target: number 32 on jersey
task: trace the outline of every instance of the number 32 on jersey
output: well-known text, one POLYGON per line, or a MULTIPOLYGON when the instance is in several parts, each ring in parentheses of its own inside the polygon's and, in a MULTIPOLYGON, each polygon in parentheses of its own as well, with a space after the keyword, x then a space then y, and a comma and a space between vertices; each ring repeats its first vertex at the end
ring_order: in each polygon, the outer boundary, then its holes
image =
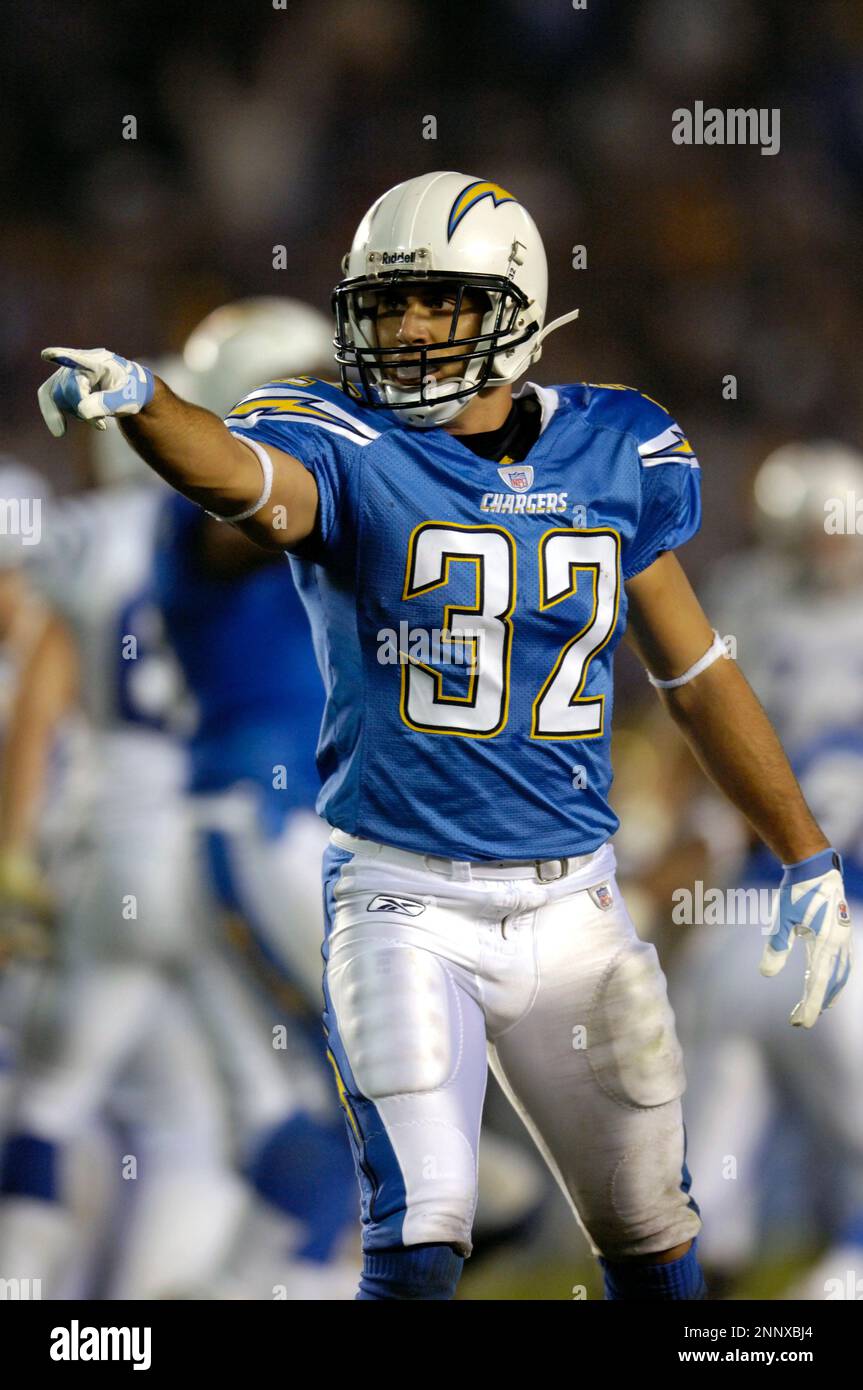
MULTIPOLYGON (((416 731, 492 738, 501 732, 508 720, 512 642, 517 639, 511 619, 517 592, 516 542, 503 527, 424 522, 412 532, 408 550, 403 598, 406 602, 449 584, 452 563, 475 566, 475 604, 471 607, 445 604, 441 629, 464 650, 472 651, 466 694, 444 695, 442 673, 415 659, 402 666, 401 717, 416 731)), ((620 536, 614 529, 554 528, 540 538, 538 552, 540 612, 562 604, 576 595, 581 571, 588 575, 593 589, 590 620, 563 645, 537 692, 532 706, 531 739, 583 739, 603 736, 604 695, 582 696, 590 662, 607 643, 617 623, 620 585, 620 536)))

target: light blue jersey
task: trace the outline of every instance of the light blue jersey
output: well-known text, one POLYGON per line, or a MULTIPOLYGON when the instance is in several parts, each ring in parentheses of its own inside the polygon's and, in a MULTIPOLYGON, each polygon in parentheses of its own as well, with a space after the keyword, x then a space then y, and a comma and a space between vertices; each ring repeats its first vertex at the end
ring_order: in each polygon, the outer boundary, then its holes
POLYGON ((409 850, 464 860, 553 858, 592 852, 611 836, 619 824, 607 801, 611 780, 612 657, 627 622, 623 583, 696 533, 700 520, 699 468, 682 430, 662 407, 629 387, 581 385, 552 388, 529 386, 543 406, 541 434, 523 462, 479 458, 445 430, 408 428, 392 413, 370 410, 337 387, 306 377, 266 384, 243 399, 226 420, 230 430, 293 454, 314 474, 320 498, 316 534, 297 549, 291 563, 311 621, 328 697, 317 763, 324 783, 317 810, 343 831, 409 850))

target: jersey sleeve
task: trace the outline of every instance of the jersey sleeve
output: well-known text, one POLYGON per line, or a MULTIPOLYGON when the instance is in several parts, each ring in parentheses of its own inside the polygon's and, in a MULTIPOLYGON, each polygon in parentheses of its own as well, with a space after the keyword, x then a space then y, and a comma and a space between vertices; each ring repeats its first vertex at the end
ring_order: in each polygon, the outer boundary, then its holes
POLYGON ((324 561, 328 554, 339 549, 345 539, 343 522, 351 467, 355 462, 356 450, 378 436, 356 418, 347 401, 344 406, 332 397, 339 393, 333 388, 317 389, 320 384, 309 378, 298 378, 273 383, 255 390, 240 401, 224 419, 228 429, 239 438, 252 438, 264 446, 270 445, 296 457, 315 478, 319 501, 315 534, 291 551, 305 558, 324 561))
POLYGON ((639 517, 635 532, 623 557, 623 577, 628 580, 645 570, 663 553, 681 546, 698 532, 701 521, 700 467, 691 444, 680 427, 663 408, 640 395, 643 408, 639 410, 635 430, 640 482, 639 517))

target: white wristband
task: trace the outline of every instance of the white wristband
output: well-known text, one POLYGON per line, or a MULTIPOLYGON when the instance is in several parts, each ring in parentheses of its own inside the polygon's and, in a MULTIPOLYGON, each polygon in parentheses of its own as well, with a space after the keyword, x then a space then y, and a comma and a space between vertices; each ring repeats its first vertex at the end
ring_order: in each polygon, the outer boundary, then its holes
POLYGON ((254 452, 258 459, 262 469, 264 482, 262 490, 258 498, 250 507, 238 514, 227 517, 210 512, 206 513, 216 519, 233 523, 249 519, 269 500, 272 491, 273 481, 273 463, 267 451, 256 441, 231 431, 232 437, 236 438, 254 452))
POLYGON ((680 676, 670 680, 660 680, 655 678, 648 672, 646 673, 649 681, 654 687, 667 689, 679 687, 691 681, 721 657, 728 659, 729 654, 724 642, 718 633, 714 629, 714 640, 705 654, 685 672, 680 676))

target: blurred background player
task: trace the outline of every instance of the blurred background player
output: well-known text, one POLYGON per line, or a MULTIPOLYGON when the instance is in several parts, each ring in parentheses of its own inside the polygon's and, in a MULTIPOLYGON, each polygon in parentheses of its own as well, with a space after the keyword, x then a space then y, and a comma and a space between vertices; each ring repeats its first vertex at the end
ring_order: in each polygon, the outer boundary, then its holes
MULTIPOLYGON (((52 904, 40 865, 25 848, 37 833, 30 824, 9 825, 8 797, 0 785, 0 840, 5 848, 0 855, 0 1134, 4 1124, 22 1022, 42 972, 41 965, 50 947, 47 929, 52 904)), ((0 503, 4 510, 4 524, 0 540, 0 747, 7 742, 7 728, 20 678, 46 628, 48 611, 26 575, 26 565, 47 524, 51 490, 45 477, 6 455, 0 459, 0 503)), ((38 822, 40 859, 57 855, 57 785, 61 780, 55 747, 54 796, 51 803, 32 806, 38 822)), ((28 720, 37 721, 46 716, 42 706, 30 706, 25 713, 28 720)), ((50 701, 53 693, 46 688, 43 699, 50 701)))
MULTIPOLYGON (((71 505, 72 518, 39 566, 39 581, 55 606, 38 656, 25 674, 18 694, 14 749, 39 746, 43 778, 56 723, 80 690, 93 734, 95 789, 89 812, 93 843, 86 886, 70 900, 60 893, 62 959, 48 1017, 31 1020, 31 1046, 22 1060, 13 1126, 5 1152, 0 1238, 4 1267, 31 1270, 49 1297, 81 1286, 83 1253, 95 1234, 92 1210, 82 1224, 72 1209, 70 1169, 75 1149, 92 1130, 103 1110, 137 1131, 126 1143, 142 1164, 131 1216, 114 1197, 101 1205, 112 1213, 118 1255, 97 1291, 120 1297, 145 1297, 210 1285, 238 1211, 239 1191, 227 1164, 257 1141, 252 1172, 282 1207, 300 1194, 301 1208, 284 1213, 291 1241, 271 1208, 266 1215, 267 1242, 256 1241, 258 1264, 266 1252, 273 1266, 257 1296, 272 1297, 274 1275, 285 1282, 291 1247, 308 1247, 315 1262, 327 1259, 338 1222, 354 1228, 354 1177, 340 1117, 330 1113, 325 1141, 344 1170, 352 1206, 342 1216, 321 1143, 313 1155, 298 1098, 298 1057, 274 1051, 272 1017, 261 1023, 259 994, 244 976, 239 957, 220 952, 220 923, 199 876, 186 792, 188 761, 178 727, 180 688, 152 594, 156 532, 163 499, 117 432, 96 437, 102 474, 120 484, 71 505), (22 726, 27 711, 48 692, 59 692, 38 729, 22 726), (230 1145, 221 1079, 228 1080, 237 1141, 230 1145), (299 1177, 289 1193, 284 1178, 288 1163, 299 1177), (278 1152, 272 1134, 275 1115, 281 1127, 278 1152), (283 1130, 288 1114, 295 1119, 289 1141, 283 1130)), ((10 776, 8 805, 31 822, 34 786, 10 776)), ((286 566, 281 567, 281 605, 296 595, 286 566)), ((296 733, 312 762, 317 726, 296 733)), ((305 1297, 313 1262, 286 1296, 305 1297)), ((315 916, 320 919, 320 891, 312 855, 315 916)), ((255 746, 247 745, 250 779, 256 775, 255 746)), ((320 1088, 332 1110, 329 1081, 320 1088)), ((233 746, 235 772, 242 743, 233 746)))
MULTIPOLYGON (((68 862, 47 867, 42 892, 53 897, 57 932, 55 959, 25 1026, 3 1156, 0 1249, 3 1266, 43 1280, 43 1297, 81 1294, 95 1284, 120 1296, 154 1296, 168 1267, 181 1282, 210 1267, 235 1218, 241 1190, 229 1167, 228 1130, 211 1050, 188 998, 189 969, 204 946, 190 825, 183 801, 187 759, 173 722, 179 709, 177 672, 159 639, 159 617, 149 592, 161 489, 144 477, 118 433, 98 435, 97 470, 104 485, 53 509, 50 528, 34 551, 28 572, 49 608, 20 679, 12 710, 4 765, 3 856, 36 865, 41 805, 55 790, 56 732, 76 704, 85 712, 89 732, 87 805, 67 806, 78 882, 71 882, 68 862), (107 1121, 116 1144, 110 1152, 93 1141, 107 1121), (116 1247, 97 1271, 101 1241, 116 1247)), ((16 883, 3 884, 7 908, 19 901, 16 883)))
MULTIPOLYGON (((694 927, 679 960, 671 989, 690 1077, 686 1108, 690 1161, 699 1175, 705 1223, 702 1251, 717 1290, 732 1290, 766 1252, 799 1259, 818 1246, 827 1247, 807 1276, 781 1295, 825 1299, 834 1278, 844 1290, 849 1268, 863 1274, 863 1121, 857 1100, 863 1091, 863 981, 852 972, 849 1009, 830 1011, 808 1039, 780 1027, 781 1018, 766 1010, 756 966, 770 915, 754 908, 746 924, 694 927)), ((769 455, 755 475, 753 493, 757 544, 725 562, 713 575, 708 600, 726 637, 732 638, 750 679, 785 744, 809 804, 844 857, 845 881, 858 949, 863 929, 863 557, 858 536, 833 531, 831 519, 863 494, 863 455, 834 441, 787 444, 769 455)), ((777 863, 765 848, 751 846, 745 827, 701 787, 680 808, 707 850, 701 875, 708 884, 766 891, 776 884, 777 863)), ((787 975, 773 987, 783 993, 788 1011, 795 1005, 797 983, 787 975)))

